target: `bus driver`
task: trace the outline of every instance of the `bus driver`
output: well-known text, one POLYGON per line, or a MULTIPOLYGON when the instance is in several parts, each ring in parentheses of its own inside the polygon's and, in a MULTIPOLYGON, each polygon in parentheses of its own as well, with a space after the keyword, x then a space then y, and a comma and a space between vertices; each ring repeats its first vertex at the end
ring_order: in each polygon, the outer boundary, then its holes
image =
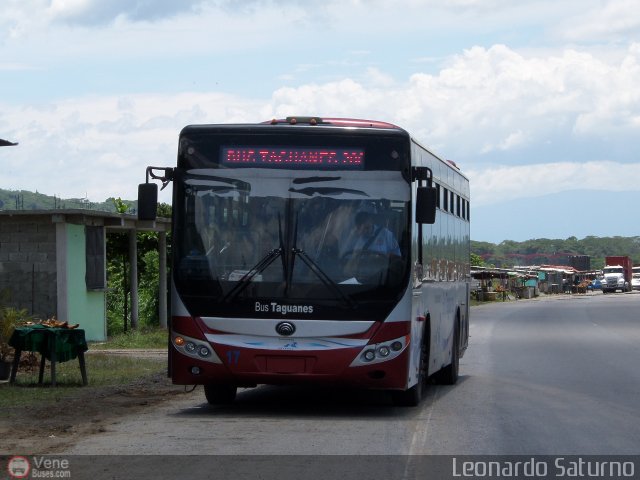
POLYGON ((356 214, 355 221, 356 229, 349 237, 346 250, 342 257, 345 262, 344 273, 350 277, 361 278, 375 276, 388 268, 390 260, 401 256, 399 245, 393 233, 388 229, 375 223, 375 216, 372 212, 361 211, 356 214))
POLYGON ((374 214, 370 212, 361 211, 356 214, 355 221, 356 230, 354 235, 350 236, 350 239, 348 251, 355 252, 369 251, 387 255, 394 255, 399 257, 401 255, 399 245, 392 232, 386 228, 375 224, 374 219, 374 214))

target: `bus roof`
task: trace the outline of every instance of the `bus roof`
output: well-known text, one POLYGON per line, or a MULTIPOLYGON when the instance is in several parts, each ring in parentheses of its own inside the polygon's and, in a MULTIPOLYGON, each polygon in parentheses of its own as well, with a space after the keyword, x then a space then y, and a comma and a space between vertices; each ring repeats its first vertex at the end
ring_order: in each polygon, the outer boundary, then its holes
POLYGON ((274 119, 262 123, 266 124, 279 125, 285 124, 292 125, 328 125, 344 127, 373 128, 403 130, 401 127, 387 122, 363 119, 345 118, 332 118, 310 117, 287 117, 284 119, 274 119))

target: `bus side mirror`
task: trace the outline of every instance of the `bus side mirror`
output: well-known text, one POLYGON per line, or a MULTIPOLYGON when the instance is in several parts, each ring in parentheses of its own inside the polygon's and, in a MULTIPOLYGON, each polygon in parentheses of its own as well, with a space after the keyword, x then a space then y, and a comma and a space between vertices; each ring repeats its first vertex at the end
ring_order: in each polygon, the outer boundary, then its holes
POLYGON ((436 188, 432 187, 421 186, 417 188, 416 207, 416 222, 423 224, 434 224, 436 215, 436 206, 437 192, 436 188))
POLYGON ((155 220, 157 215, 158 186, 154 183, 145 183, 143 184, 139 184, 138 191, 138 220, 155 220))

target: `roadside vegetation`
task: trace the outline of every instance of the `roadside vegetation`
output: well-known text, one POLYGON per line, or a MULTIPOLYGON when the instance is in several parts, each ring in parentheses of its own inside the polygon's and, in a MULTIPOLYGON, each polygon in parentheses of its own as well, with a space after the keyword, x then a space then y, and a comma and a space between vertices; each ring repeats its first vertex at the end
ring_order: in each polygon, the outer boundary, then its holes
MULTIPOLYGON (((158 234, 154 232, 138 232, 137 237, 137 244, 138 260, 137 264, 138 278, 138 325, 132 325, 131 316, 131 292, 129 278, 131 267, 129 263, 129 240, 128 233, 110 233, 107 237, 107 279, 108 283, 107 304, 107 333, 109 337, 130 333, 137 330, 148 332, 159 326, 159 267, 158 234)), ((127 213, 129 206, 118 197, 112 201, 118 213, 127 213)), ((171 205, 160 203, 158 207, 158 216, 171 218, 171 205)), ((170 259, 171 245, 171 237, 167 234, 167 255, 170 259)), ((143 345, 141 348, 152 348, 143 345)))
POLYGON ((0 384, 0 410, 15 405, 28 406, 32 404, 62 401, 80 394, 84 395, 89 391, 97 392, 106 387, 122 387, 152 382, 156 379, 166 377, 166 358, 163 354, 153 357, 140 358, 133 355, 114 355, 104 351, 110 349, 167 349, 167 330, 158 328, 149 328, 115 335, 105 343, 89 343, 89 352, 85 353, 85 357, 88 380, 88 386, 83 386, 78 359, 56 364, 56 387, 50 387, 50 363, 46 362, 43 385, 38 384, 40 356, 34 353, 23 353, 20 368, 16 377, 16 383, 12 385, 5 383, 0 384))
POLYGON ((119 333, 110 336, 108 342, 98 343, 91 343, 90 349, 102 350, 111 349, 167 349, 168 334, 166 329, 155 327, 146 327, 141 329, 131 330, 125 333, 119 333))
POLYGON ((580 255, 585 255, 590 257, 591 268, 595 270, 600 269, 604 266, 604 260, 606 256, 617 255, 625 255, 630 256, 635 264, 640 264, 640 236, 630 237, 602 237, 588 236, 582 239, 571 237, 564 239, 551 239, 541 238, 519 242, 507 240, 497 244, 471 240, 472 265, 503 268, 509 268, 515 265, 539 265, 543 264, 560 265, 566 265, 569 256, 580 255), (481 263, 474 263, 473 258, 474 254, 480 259, 481 263))

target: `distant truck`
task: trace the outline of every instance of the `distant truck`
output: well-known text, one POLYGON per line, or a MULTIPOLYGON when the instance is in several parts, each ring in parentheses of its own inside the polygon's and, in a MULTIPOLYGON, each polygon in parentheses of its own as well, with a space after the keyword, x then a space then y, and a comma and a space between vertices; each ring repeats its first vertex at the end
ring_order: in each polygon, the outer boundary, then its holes
POLYGON ((607 256, 605 259, 605 266, 603 269, 604 278, 602 282, 602 289, 603 293, 615 292, 616 290, 620 290, 623 292, 631 291, 632 271, 633 265, 630 257, 626 256, 607 256))
POLYGON ((640 290, 640 266, 634 266, 632 269, 632 290, 640 290))

